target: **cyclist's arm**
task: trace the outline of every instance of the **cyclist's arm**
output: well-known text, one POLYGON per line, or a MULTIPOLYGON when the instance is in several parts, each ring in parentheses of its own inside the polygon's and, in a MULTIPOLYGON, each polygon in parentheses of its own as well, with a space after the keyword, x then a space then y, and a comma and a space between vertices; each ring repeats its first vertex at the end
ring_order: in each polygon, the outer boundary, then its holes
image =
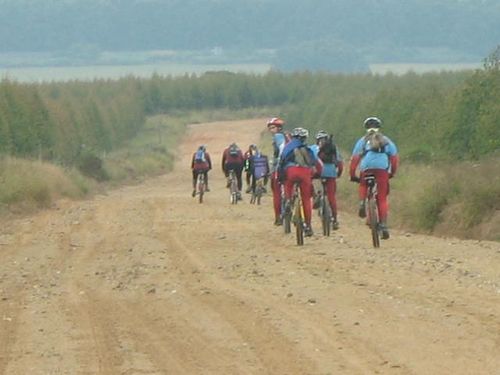
POLYGON ((342 160, 338 160, 336 167, 337 167, 337 178, 340 178, 343 172, 344 164, 342 160))
POLYGON ((212 169, 212 165, 210 155, 207 153, 205 154, 208 165, 208 169, 210 170, 212 169))
POLYGON ((225 149, 222 156, 222 164, 221 162, 222 171, 225 172, 225 168, 223 167, 225 167, 226 157, 226 153, 227 153, 225 149))

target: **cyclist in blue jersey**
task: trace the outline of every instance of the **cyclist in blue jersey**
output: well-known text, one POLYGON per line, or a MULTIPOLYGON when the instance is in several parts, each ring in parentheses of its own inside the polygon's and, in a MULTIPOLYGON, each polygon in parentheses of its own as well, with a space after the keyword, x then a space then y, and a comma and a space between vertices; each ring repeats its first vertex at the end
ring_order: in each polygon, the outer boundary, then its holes
POLYGON ((284 121, 278 117, 272 117, 267 123, 267 127, 272 136, 272 142, 273 150, 271 172, 271 187, 273 195, 273 206, 275 217, 274 225, 282 225, 281 208, 281 185, 278 178, 277 170, 280 156, 286 142, 285 135, 283 132, 284 121))
POLYGON ((380 228, 382 232, 382 239, 389 239, 389 231, 387 225, 387 219, 389 210, 387 197, 389 193, 389 179, 395 176, 399 163, 399 157, 397 148, 394 142, 381 132, 382 121, 376 117, 368 117, 364 122, 364 126, 366 130, 366 134, 357 141, 353 149, 350 165, 350 179, 355 182, 359 182, 359 195, 360 203, 358 213, 360 217, 366 217, 365 204, 365 199, 367 195, 367 186, 364 176, 371 174, 375 176, 378 188, 378 207, 380 223, 380 228), (359 167, 360 176, 356 176, 356 171, 359 167))
POLYGON ((332 228, 335 230, 339 228, 337 213, 337 205, 336 194, 337 186, 336 179, 342 175, 343 169, 343 161, 339 151, 336 146, 333 140, 333 136, 322 130, 316 134, 316 144, 311 147, 316 156, 322 161, 323 167, 320 178, 325 180, 326 188, 326 192, 331 209, 332 215, 332 228))

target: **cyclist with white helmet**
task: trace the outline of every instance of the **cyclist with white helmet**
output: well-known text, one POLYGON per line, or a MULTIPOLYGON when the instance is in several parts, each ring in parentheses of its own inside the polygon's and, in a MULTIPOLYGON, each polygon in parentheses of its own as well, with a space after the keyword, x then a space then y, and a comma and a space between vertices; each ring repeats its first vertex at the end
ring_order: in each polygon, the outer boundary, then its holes
POLYGON ((358 213, 360 217, 366 217, 365 204, 365 199, 367 195, 367 185, 364 176, 371 174, 375 176, 378 188, 378 207, 380 223, 382 234, 382 239, 389 239, 389 231, 387 225, 388 209, 389 179, 395 176, 399 162, 399 157, 397 148, 394 142, 381 132, 382 121, 376 117, 367 117, 364 122, 364 127, 367 133, 357 141, 353 149, 349 168, 351 181, 359 182, 359 195, 360 203, 358 213), (356 171, 359 167, 360 176, 356 176, 356 171))
POLYGON ((304 207, 304 217, 306 226, 305 231, 305 236, 312 236, 313 232, 311 224, 312 216, 312 178, 315 173, 321 173, 322 167, 321 162, 315 156, 313 151, 307 146, 306 141, 309 134, 308 130, 300 127, 297 127, 291 133, 292 139, 284 148, 280 158, 278 171, 280 180, 284 182, 286 204, 287 210, 290 206, 290 202, 293 194, 294 184, 297 181, 300 185, 301 196, 304 207))
POLYGON ((336 179, 342 175, 343 169, 343 161, 339 152, 333 140, 333 136, 322 130, 320 130, 316 136, 316 145, 311 146, 316 156, 323 162, 323 167, 320 178, 325 181, 326 188, 326 192, 331 209, 332 215, 332 228, 335 230, 339 228, 337 216, 336 186, 336 179))
POLYGON ((285 135, 283 131, 284 121, 278 117, 272 117, 267 123, 267 127, 272 136, 272 142, 273 150, 271 172, 271 187, 273 195, 273 206, 275 217, 274 225, 282 225, 282 219, 281 215, 282 211, 281 202, 281 184, 278 178, 277 170, 280 156, 286 142, 285 135))

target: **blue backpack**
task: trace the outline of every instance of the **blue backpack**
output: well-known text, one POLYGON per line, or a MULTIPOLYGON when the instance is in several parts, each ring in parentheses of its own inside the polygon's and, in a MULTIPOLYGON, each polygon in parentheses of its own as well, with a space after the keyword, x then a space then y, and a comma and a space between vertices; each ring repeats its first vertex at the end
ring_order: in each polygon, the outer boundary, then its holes
POLYGON ((202 163, 206 162, 205 153, 205 152, 201 150, 197 150, 195 156, 195 162, 198 163, 202 163))

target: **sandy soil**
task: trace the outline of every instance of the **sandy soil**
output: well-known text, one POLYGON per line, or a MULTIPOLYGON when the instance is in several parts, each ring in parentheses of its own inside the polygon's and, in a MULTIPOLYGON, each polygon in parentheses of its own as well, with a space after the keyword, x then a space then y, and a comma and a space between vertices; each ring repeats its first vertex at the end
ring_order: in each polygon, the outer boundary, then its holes
MULTIPOLYGON (((137 186, 124 187, 83 202, 60 201, 56 208, 2 225, 0 240, 0 374, 402 374, 500 374, 500 243, 435 238, 393 231, 392 238, 373 250, 366 225, 349 210, 340 213, 341 228, 328 239, 317 233, 302 248, 295 245, 293 237, 274 227, 270 196, 265 196, 261 207, 248 204, 248 194, 242 203, 231 207, 220 169, 220 151, 233 140, 245 146, 258 140, 264 120, 194 125, 190 129, 173 172, 137 186), (211 174, 211 191, 202 205, 191 198, 189 160, 195 146, 206 142, 216 165, 211 174)), ((354 188, 342 178, 340 188, 354 188)))

